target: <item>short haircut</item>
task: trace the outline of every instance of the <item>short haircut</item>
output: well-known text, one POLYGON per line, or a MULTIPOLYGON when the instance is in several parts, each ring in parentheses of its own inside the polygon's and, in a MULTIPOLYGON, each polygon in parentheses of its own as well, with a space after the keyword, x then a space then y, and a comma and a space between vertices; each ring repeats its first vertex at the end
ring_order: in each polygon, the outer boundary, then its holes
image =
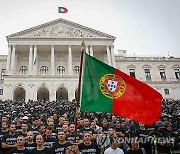
POLYGON ((45 126, 42 124, 41 123, 38 127, 39 130, 41 126, 45 126))
POLYGON ((18 135, 17 138, 21 137, 25 143, 25 139, 23 135, 18 135))
POLYGON ((88 134, 92 135, 87 131, 85 131, 83 132, 83 136, 84 138, 84 134, 88 133, 88 134))

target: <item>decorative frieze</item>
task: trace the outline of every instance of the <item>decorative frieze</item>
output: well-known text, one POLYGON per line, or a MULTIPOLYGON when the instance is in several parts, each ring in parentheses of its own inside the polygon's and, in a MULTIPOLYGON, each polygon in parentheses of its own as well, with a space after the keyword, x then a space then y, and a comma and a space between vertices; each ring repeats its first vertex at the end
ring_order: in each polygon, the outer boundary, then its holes
POLYGON ((56 57, 60 59, 64 59, 65 57, 65 55, 61 54, 57 54, 56 57))
POLYGON ((57 24, 49 26, 49 27, 42 28, 38 30, 31 32, 20 37, 57 37, 55 38, 60 37, 84 37, 89 38, 89 37, 91 38, 96 37, 96 36, 88 32, 83 30, 76 27, 74 27, 60 23, 57 23, 57 24))
POLYGON ((47 54, 40 54, 40 59, 48 59, 49 57, 49 55, 47 54))

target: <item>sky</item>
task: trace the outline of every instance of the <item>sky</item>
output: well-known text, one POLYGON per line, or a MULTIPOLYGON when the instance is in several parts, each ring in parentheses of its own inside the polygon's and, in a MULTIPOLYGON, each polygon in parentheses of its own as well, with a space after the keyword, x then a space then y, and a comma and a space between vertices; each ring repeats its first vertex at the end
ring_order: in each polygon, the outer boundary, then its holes
POLYGON ((0 0, 0 55, 7 55, 8 51, 8 46, 6 36, 47 22, 61 18, 68 20, 114 36, 116 37, 114 44, 114 50, 116 54, 118 50, 127 50, 127 55, 146 56, 168 56, 180 57, 180 0, 0 0), (64 14, 58 14, 58 6, 66 7, 68 9, 68 13, 64 14))

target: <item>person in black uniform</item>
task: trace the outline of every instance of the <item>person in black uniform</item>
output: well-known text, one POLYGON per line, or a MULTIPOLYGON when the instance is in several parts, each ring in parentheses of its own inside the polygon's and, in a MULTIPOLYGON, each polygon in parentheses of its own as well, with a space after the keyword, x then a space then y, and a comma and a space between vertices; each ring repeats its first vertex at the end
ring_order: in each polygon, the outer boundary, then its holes
POLYGON ((15 133, 16 131, 16 124, 12 123, 11 122, 10 127, 9 133, 4 135, 2 141, 2 150, 3 154, 8 154, 8 153, 12 148, 16 147, 17 134, 15 133))
POLYGON ((140 142, 139 144, 141 148, 144 148, 146 152, 146 154, 151 154, 152 152, 151 146, 149 142, 148 143, 148 138, 149 132, 147 128, 146 129, 145 124, 141 123, 139 123, 139 127, 135 133, 134 132, 133 136, 137 136, 139 138, 140 142))
POLYGON ((66 135, 64 131, 63 130, 59 130, 58 134, 58 138, 59 142, 54 145, 53 146, 52 150, 53 148, 53 154, 64 154, 64 150, 67 146, 72 145, 68 142, 66 142, 66 135))
POLYGON ((31 154, 53 154, 52 150, 44 146, 44 141, 43 136, 38 134, 36 137, 36 141, 37 147, 32 150, 31 154))
POLYGON ((53 137, 52 136, 52 131, 48 126, 46 129, 45 135, 46 134, 44 138, 44 143, 45 147, 52 148, 52 147, 56 142, 57 144, 57 139, 53 137))
POLYGON ((91 134, 88 132, 84 132, 83 135, 83 143, 80 144, 79 143, 78 148, 81 154, 100 154, 100 150, 97 144, 96 143, 91 141, 91 134))
POLYGON ((139 143, 138 141, 134 140, 132 141, 131 142, 131 150, 130 148, 127 152, 127 154, 143 154, 146 152, 142 152, 144 151, 140 148, 139 143))
POLYGON ((164 123, 161 121, 157 121, 159 122, 156 122, 155 126, 155 130, 149 133, 149 135, 152 140, 153 146, 152 144, 153 149, 153 153, 166 154, 171 154, 170 150, 171 146, 171 143, 169 139, 171 137, 168 132, 167 134, 164 129, 165 127, 164 123))
POLYGON ((21 135, 20 134, 17 138, 17 147, 10 150, 8 154, 29 154, 30 153, 28 149, 26 149, 24 145, 25 143, 25 138, 21 135))
POLYGON ((27 142, 25 142, 25 147, 30 151, 36 147, 37 146, 35 142, 34 141, 34 135, 32 131, 29 131, 27 134, 27 142))

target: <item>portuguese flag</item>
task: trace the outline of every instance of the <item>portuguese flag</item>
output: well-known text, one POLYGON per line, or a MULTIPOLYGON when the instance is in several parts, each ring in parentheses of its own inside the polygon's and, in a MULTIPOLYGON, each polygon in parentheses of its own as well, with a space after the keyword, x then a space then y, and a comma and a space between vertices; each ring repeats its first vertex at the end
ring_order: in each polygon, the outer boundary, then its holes
POLYGON ((115 115, 131 119, 135 121, 145 123, 143 124, 151 125, 160 119, 162 97, 161 94, 146 84, 124 73, 119 70, 112 67, 92 57, 85 53, 84 70, 83 82, 81 100, 80 111, 95 112, 101 112, 112 113, 115 115))
POLYGON ((68 13, 68 9, 64 7, 58 7, 58 13, 68 13))

